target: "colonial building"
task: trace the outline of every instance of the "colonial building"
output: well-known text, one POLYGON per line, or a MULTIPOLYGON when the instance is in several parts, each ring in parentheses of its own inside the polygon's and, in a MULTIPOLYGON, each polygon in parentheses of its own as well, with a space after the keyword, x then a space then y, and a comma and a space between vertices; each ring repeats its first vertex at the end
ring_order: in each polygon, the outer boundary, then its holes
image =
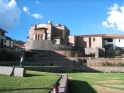
POLYGON ((117 49, 123 49, 124 47, 123 42, 124 44, 124 35, 112 34, 98 34, 84 35, 80 35, 70 36, 70 31, 66 26, 62 25, 59 23, 56 24, 56 26, 53 26, 52 21, 47 21, 49 22, 45 24, 45 23, 40 24, 32 25, 29 30, 29 34, 27 43, 25 43, 26 47, 26 50, 70 50, 83 52, 81 54, 89 55, 93 55, 97 58, 100 57, 104 57, 106 53, 108 53, 109 50, 115 51, 117 49))
POLYGON ((123 48, 124 46, 123 42, 124 44, 124 35, 116 34, 97 34, 91 35, 93 34, 89 35, 83 35, 77 36, 77 40, 78 44, 76 45, 84 46, 86 48, 106 48, 106 50, 116 50, 118 48, 123 48))
POLYGON ((69 41, 68 36, 70 35, 70 31, 69 30, 66 26, 62 25, 59 23, 56 24, 56 26, 53 26, 52 21, 48 21, 48 22, 46 25, 45 23, 41 24, 32 25, 30 28, 29 32, 29 36, 27 37, 28 39, 27 46, 26 48, 30 50, 36 49, 41 50, 53 50, 57 48, 66 47, 70 47, 68 46, 65 45, 67 45, 68 45, 68 39, 69 41), (63 45, 64 45, 66 46, 62 46, 63 45))
POLYGON ((0 28, 0 48, 4 47, 5 34, 7 31, 4 30, 0 28))
POLYGON ((121 53, 123 53, 122 51, 124 48, 124 35, 116 34, 91 34, 89 35, 85 35, 73 36, 69 36, 69 45, 78 46, 82 46, 85 50, 85 54, 95 54, 96 57, 100 57, 99 56, 103 57, 105 53, 106 51, 106 53, 111 51, 114 55, 114 51, 117 49, 120 49, 121 51, 121 53))
POLYGON ((4 43, 4 47, 11 48, 15 47, 14 46, 14 42, 10 37, 6 36, 5 35, 4 43))

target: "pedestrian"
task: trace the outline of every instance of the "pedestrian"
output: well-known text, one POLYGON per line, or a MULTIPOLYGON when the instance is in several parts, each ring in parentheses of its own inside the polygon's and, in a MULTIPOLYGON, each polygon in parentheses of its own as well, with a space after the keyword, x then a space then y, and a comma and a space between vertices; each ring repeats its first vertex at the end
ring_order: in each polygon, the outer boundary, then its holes
POLYGON ((50 93, 54 93, 53 88, 51 88, 50 91, 50 93))
POLYGON ((57 82, 56 85, 56 93, 59 93, 59 85, 61 84, 57 82))
POLYGON ((23 67, 24 57, 22 56, 20 56, 20 67, 22 68, 23 67))
POLYGON ((12 66, 12 71, 10 75, 11 76, 15 77, 14 76, 15 65, 12 66))
POLYGON ((53 93, 56 93, 56 87, 55 83, 52 87, 53 89, 53 93))

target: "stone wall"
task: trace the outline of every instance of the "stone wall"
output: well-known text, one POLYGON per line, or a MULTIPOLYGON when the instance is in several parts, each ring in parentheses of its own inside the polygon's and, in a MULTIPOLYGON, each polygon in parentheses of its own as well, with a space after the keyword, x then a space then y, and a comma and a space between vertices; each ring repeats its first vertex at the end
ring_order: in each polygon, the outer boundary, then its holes
MULTIPOLYGON (((66 57, 42 57, 39 59, 38 60, 36 56, 33 60, 34 60, 34 62, 26 61, 24 62, 24 66, 56 66, 61 67, 61 68, 55 68, 53 68, 57 70, 58 69, 59 70, 60 69, 60 71, 62 67, 62 72, 63 71, 68 71, 77 70, 81 70, 83 66, 84 63, 83 58, 73 57, 68 58, 66 57)), ((8 65, 14 65, 12 64, 18 65, 21 63, 19 62, 0 62, 5 64, 8 65)), ((43 68, 37 68, 41 71, 43 70, 43 68)), ((38 69, 36 68, 31 68, 32 69, 38 69)), ((29 68, 27 68, 27 69, 31 69, 29 68)), ((48 68, 48 69, 52 69, 50 68, 48 68)), ((46 69, 45 67, 44 70, 45 69, 46 69)))
POLYGON ((63 69, 68 71, 69 70, 80 70, 82 68, 84 60, 83 62, 83 59, 77 58, 73 58, 59 57, 50 57, 52 58, 48 57, 44 57, 42 58, 38 61, 32 62, 25 62, 25 65, 42 66, 61 66, 63 69))
MULTIPOLYGON (((25 68, 28 70, 44 71, 47 72, 55 72, 59 73, 57 72, 70 71, 89 71, 87 72, 94 71, 113 71, 113 69, 116 73, 116 71, 119 72, 117 71, 123 72, 124 68, 124 66, 102 66, 101 63, 106 63, 106 62, 110 63, 114 63, 117 64, 121 62, 122 63, 124 63, 124 60, 117 60, 113 59, 113 60, 101 58, 102 59, 86 59, 87 66, 83 64, 85 63, 85 62, 84 58, 80 57, 41 57, 39 61, 36 56, 36 59, 34 59, 35 61, 33 62, 29 61, 25 62, 27 61, 24 62, 24 66, 29 66, 25 68), (35 67, 30 67, 30 66, 34 66, 35 67)), ((5 65, 9 64, 14 65, 12 64, 19 65, 19 62, 4 62, 5 65)), ((3 62, 0 62, 1 63, 3 63, 3 62)))
POLYGON ((59 88, 59 93, 68 93, 68 75, 64 74, 63 73, 62 77, 59 82, 60 83, 59 88))
POLYGON ((98 58, 99 56, 99 49, 97 48, 85 48, 85 54, 95 54, 95 58, 98 58))
POLYGON ((112 63, 118 64, 119 62, 124 63, 124 60, 118 59, 120 60, 114 59, 106 59, 102 58, 100 59, 87 59, 87 66, 101 66, 101 63, 107 63, 105 62, 112 63))
MULTIPOLYGON (((78 48, 73 46, 66 45, 58 44, 52 44, 52 41, 50 40, 30 40, 30 43, 28 51, 29 50, 74 50, 72 51, 76 50, 75 51, 79 49, 81 50, 81 49, 79 46, 78 48)), ((82 50, 83 50, 83 49, 82 48, 82 50)))
POLYGON ((0 74, 9 75, 13 73, 14 77, 15 76, 23 77, 25 75, 26 71, 24 68, 19 68, 15 67, 14 69, 11 67, 6 67, 0 66, 0 74))
POLYGON ((53 51, 49 50, 45 51, 46 50, 34 50, 30 52, 28 51, 29 52, 25 52, 25 57, 27 61, 38 62, 36 61, 41 61, 43 57, 76 57, 74 56, 78 57, 82 55, 84 53, 77 51, 67 51, 57 50, 53 51))
POLYGON ((90 55, 95 54, 95 58, 104 57, 105 55, 105 49, 103 48, 85 48, 85 52, 86 56, 88 53, 89 55, 92 54, 90 55))
POLYGON ((54 50, 54 48, 53 48, 51 40, 30 40, 29 50, 54 50))
POLYGON ((124 72, 124 67, 106 67, 94 66, 89 66, 89 68, 92 68, 88 70, 90 71, 99 71, 102 72, 100 71, 105 72, 124 72), (91 70, 91 69, 92 69, 93 70, 91 70))

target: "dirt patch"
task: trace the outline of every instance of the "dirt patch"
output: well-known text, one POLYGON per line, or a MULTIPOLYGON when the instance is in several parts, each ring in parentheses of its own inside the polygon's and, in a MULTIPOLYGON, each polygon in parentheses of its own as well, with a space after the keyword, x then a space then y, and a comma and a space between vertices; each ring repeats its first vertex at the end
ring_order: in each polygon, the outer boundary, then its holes
POLYGON ((98 78, 96 77, 88 76, 84 76, 84 77, 89 78, 98 78))
POLYGON ((110 84, 116 84, 114 83, 118 84, 122 82, 121 80, 108 80, 104 81, 99 81, 95 83, 97 83, 110 84))
POLYGON ((72 80, 73 78, 72 77, 68 77, 68 79, 72 80))
POLYGON ((124 93, 124 91, 115 89, 108 88, 100 86, 93 85, 93 88, 99 93, 124 93))
POLYGON ((121 78, 115 77, 114 78, 108 77, 104 77, 107 79, 112 79, 112 80, 116 79, 116 80, 121 78))
POLYGON ((124 85, 106 85, 106 86, 110 87, 108 86, 113 87, 120 88, 124 88, 124 85))

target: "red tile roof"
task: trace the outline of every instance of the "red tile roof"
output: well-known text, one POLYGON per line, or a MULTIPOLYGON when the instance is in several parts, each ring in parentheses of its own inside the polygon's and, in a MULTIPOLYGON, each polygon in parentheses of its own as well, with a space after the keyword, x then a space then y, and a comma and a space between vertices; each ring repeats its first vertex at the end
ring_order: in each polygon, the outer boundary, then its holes
POLYGON ((111 37, 120 38, 124 38, 124 35, 120 34, 91 34, 87 35, 78 35, 76 36, 83 37, 101 37, 99 36, 105 37, 109 37, 113 38, 111 37))

